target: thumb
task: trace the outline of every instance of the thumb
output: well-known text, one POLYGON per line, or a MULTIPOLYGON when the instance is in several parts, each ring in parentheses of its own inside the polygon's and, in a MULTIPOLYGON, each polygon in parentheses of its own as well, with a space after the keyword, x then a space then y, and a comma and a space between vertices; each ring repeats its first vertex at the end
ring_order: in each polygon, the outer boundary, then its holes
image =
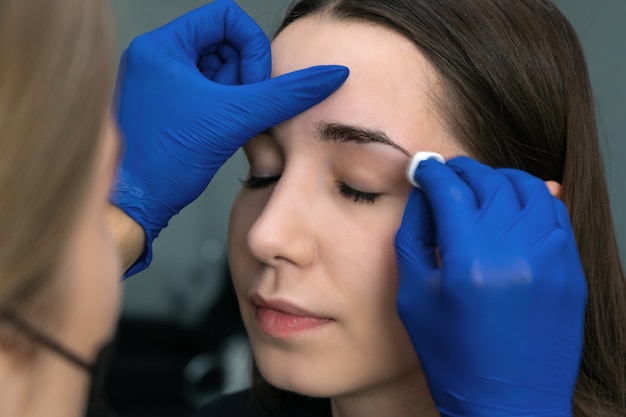
POLYGON ((293 72, 253 84, 239 86, 241 99, 245 101, 245 108, 251 109, 245 116, 252 136, 291 118, 324 100, 343 84, 349 74, 348 68, 341 66, 317 66, 293 72))
POLYGON ((434 221, 431 208, 423 191, 417 188, 413 188, 408 200, 400 227, 395 238, 395 246, 400 276, 401 280, 413 280, 432 276, 434 271, 438 270, 438 264, 435 252, 436 240, 434 221))

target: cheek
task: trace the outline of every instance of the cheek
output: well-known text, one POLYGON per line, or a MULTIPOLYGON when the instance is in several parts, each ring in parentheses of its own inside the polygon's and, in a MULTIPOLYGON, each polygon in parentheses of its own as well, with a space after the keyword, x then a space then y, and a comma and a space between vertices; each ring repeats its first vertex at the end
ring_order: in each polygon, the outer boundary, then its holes
MULTIPOLYGON (((103 219, 99 219, 98 223, 91 237, 91 245, 86 246, 85 252, 90 252, 84 256, 90 261, 83 266, 81 274, 85 282, 85 292, 90 294, 95 302, 90 306, 94 316, 97 316, 102 323, 107 323, 113 329, 118 314, 121 292, 121 264, 114 241, 103 219)), ((102 327, 106 329, 107 325, 102 327)))
POLYGON ((112 337, 118 316, 121 291, 121 268, 116 247, 103 218, 97 218, 94 214, 88 221, 83 223, 72 241, 67 254, 67 263, 68 267, 64 269, 67 295, 65 306, 67 321, 66 334, 63 338, 69 345, 79 349, 87 357, 93 357, 100 347, 112 337))
MULTIPOLYGON (((395 235, 400 224, 406 201, 405 197, 395 197, 379 207, 373 206, 365 211, 363 215, 347 217, 333 226, 333 233, 328 240, 329 243, 326 248, 326 259, 332 259, 332 271, 328 271, 338 287, 343 287, 341 293, 349 295, 345 302, 362 304, 357 310, 378 316, 376 320, 384 321, 391 316, 397 317, 395 301, 398 287, 398 276, 394 242, 395 235)), ((352 306, 350 310, 356 310, 356 306, 352 306)))
MULTIPOLYGON (((395 235, 400 225, 406 202, 406 197, 390 197, 383 204, 360 208, 360 212, 353 215, 348 214, 341 220, 337 220, 331 229, 335 232, 331 236, 330 242, 334 242, 329 245, 331 250, 345 251, 351 253, 350 257, 357 262, 351 263, 352 268, 359 265, 367 265, 381 271, 395 269, 395 258, 394 241, 395 235)), ((395 275, 389 278, 395 279, 395 275)))
POLYGON ((333 251, 333 262, 334 270, 328 274, 334 282, 333 294, 340 299, 341 313, 340 322, 342 330, 341 337, 334 341, 337 356, 354 375, 354 381, 371 381, 383 380, 415 371, 417 360, 409 338, 397 312, 398 275, 394 239, 404 211, 405 199, 399 199, 391 204, 372 211, 370 217, 360 219, 359 224, 346 222, 343 241, 338 237, 329 249, 333 251), (389 358, 385 360, 372 362, 372 358, 389 358))
POLYGON ((104 272, 102 277, 104 289, 110 294, 111 305, 108 310, 114 312, 115 318, 119 312, 119 305, 121 297, 121 278, 123 274, 119 252, 114 239, 106 223, 101 220, 101 236, 100 241, 102 245, 102 251, 106 254, 103 267, 104 272))

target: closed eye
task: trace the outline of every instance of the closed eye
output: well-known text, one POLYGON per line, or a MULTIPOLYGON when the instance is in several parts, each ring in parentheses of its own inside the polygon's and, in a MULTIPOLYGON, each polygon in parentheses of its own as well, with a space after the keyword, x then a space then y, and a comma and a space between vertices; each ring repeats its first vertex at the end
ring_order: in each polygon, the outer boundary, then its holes
MULTIPOLYGON (((357 190, 342 182, 337 181, 337 186, 341 195, 351 200, 356 203, 367 204, 373 204, 377 202, 382 195, 382 193, 368 192, 357 190)), ((268 187, 280 180, 281 176, 277 174, 276 176, 262 177, 251 176, 242 182, 243 187, 251 189, 259 189, 268 187)))
POLYGON ((241 181, 243 187, 251 189, 255 189, 264 188, 269 186, 275 183, 281 178, 280 174, 275 176, 263 177, 249 176, 249 178, 245 180, 241 181))
POLYGON ((369 192, 360 191, 353 188, 342 182, 337 182, 337 186, 341 195, 352 200, 356 203, 369 204, 373 204, 377 202, 382 195, 381 193, 369 192))

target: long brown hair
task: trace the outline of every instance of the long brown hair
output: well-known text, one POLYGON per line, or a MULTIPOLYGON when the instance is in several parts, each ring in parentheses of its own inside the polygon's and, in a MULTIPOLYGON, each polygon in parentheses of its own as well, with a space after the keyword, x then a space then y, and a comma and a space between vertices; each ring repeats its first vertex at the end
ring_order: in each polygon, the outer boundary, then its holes
POLYGON ((559 10, 547 0, 301 0, 294 4, 278 29, 278 33, 294 21, 311 14, 334 21, 365 21, 390 28, 413 42, 437 70, 444 85, 442 94, 437 98, 443 118, 457 140, 477 159, 491 166, 519 168, 545 180, 554 180, 563 184, 562 197, 569 210, 588 286, 584 350, 574 400, 575 416, 626 416, 626 298, 624 274, 616 241, 596 127, 592 93, 583 52, 575 31, 559 10))
POLYGON ((41 291, 49 282, 66 242, 92 171, 101 133, 113 90, 112 37, 107 3, 103 0, 1 0, 0 5, 0 117, 0 308, 19 308, 27 316, 41 309, 48 310, 40 304, 50 297, 50 293, 41 291))

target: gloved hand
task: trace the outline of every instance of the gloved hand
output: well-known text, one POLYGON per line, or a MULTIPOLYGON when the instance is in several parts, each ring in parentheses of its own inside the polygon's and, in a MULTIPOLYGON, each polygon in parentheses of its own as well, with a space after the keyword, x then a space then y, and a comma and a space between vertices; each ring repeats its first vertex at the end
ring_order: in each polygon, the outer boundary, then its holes
POLYGON ((143 227, 146 235, 146 251, 140 260, 127 272, 127 276, 144 269, 150 263, 152 241, 167 224, 170 218, 199 196, 225 161, 251 137, 301 112, 323 100, 342 84, 349 74, 347 68, 336 66, 316 67, 269 79, 271 71, 270 42, 260 28, 232 0, 219 0, 213 3, 191 12, 161 28, 136 38, 122 56, 118 77, 118 121, 126 144, 118 180, 111 197, 112 201, 143 227))
POLYGON ((409 333, 428 381, 433 398, 442 416, 482 417, 507 416, 559 417, 572 415, 572 401, 582 350, 586 285, 566 207, 549 193, 543 181, 521 171, 509 169, 493 169, 468 158, 460 157, 443 164, 433 160, 422 161, 414 176, 423 189, 413 188, 396 241, 400 278, 398 304, 399 314, 409 333))

